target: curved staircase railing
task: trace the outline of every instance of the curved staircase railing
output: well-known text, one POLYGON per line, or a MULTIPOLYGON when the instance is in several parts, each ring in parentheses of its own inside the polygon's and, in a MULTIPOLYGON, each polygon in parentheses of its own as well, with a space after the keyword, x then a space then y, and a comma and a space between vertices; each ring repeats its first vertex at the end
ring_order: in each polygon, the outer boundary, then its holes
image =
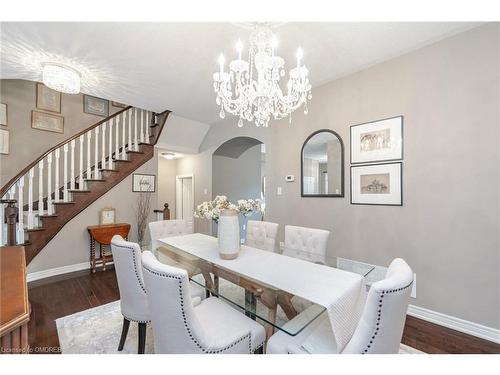
MULTIPOLYGON (((127 161, 129 153, 139 153, 139 145, 155 145, 170 111, 165 111, 159 114, 141 109, 128 106, 52 147, 31 163, 0 189, 0 199, 18 200, 18 218, 16 234, 16 244, 26 244, 25 233, 37 230, 41 225, 40 219, 54 216, 56 206, 71 202, 73 193, 87 191, 86 186, 89 181, 101 181, 106 171, 114 171, 114 161, 127 161)), ((5 246, 7 226, 4 216, 5 203, 0 203, 0 246, 5 246)))

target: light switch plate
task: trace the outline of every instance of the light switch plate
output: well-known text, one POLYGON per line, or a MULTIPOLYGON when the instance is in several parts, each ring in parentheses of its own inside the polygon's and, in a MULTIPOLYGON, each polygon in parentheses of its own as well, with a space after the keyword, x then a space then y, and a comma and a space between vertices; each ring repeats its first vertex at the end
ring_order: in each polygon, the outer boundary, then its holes
POLYGON ((277 195, 282 195, 282 187, 277 187, 277 195))

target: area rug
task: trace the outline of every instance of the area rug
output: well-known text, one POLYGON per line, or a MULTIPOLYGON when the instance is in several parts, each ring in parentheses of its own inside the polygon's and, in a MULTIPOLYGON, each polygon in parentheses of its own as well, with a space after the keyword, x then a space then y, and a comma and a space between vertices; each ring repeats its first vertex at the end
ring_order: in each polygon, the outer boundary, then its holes
MULTIPOLYGON (((120 301, 116 301, 111 303, 93 308, 57 319, 56 324, 62 354, 130 354, 137 353, 138 329, 136 323, 131 323, 123 351, 119 352, 117 348, 121 334, 123 318, 120 311, 120 301)), ((147 328, 145 353, 154 353, 153 344, 153 333, 150 325, 148 323, 147 328)), ((422 354, 422 352, 401 343, 400 354, 422 354)))

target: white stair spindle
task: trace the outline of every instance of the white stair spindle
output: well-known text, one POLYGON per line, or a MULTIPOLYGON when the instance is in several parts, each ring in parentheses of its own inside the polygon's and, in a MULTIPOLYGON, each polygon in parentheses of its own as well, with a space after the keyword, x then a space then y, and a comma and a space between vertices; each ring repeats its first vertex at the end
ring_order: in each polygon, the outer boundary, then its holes
POLYGON ((70 141, 70 188, 71 190, 75 190, 75 140, 70 141))
POLYGON ((140 117, 141 119, 140 136, 140 142, 143 143, 144 141, 144 111, 145 110, 141 109, 141 113, 140 117))
POLYGON ((122 115, 122 123, 120 127, 121 127, 122 131, 122 159, 126 159, 126 119, 125 112, 123 112, 122 115))
MULTIPOLYGON (((44 214, 43 192, 43 177, 44 159, 41 159, 38 165, 39 171, 38 180, 39 184, 38 195, 38 217, 44 214)), ((38 222, 40 225, 40 220, 38 222)))
POLYGON ((115 117, 115 157, 116 159, 120 159, 119 146, 119 127, 120 127, 119 123, 119 119, 120 115, 119 115, 115 117))
POLYGON ((101 154, 102 152, 101 159, 101 168, 104 169, 106 168, 106 153, 105 155, 106 133, 107 124, 105 121, 102 126, 102 139, 101 141, 102 145, 101 154))
POLYGON ((94 169, 94 179, 99 179, 99 170, 98 166, 99 160, 98 156, 99 140, 99 131, 100 129, 98 125, 95 129, 95 138, 94 145, 95 143, 94 162, 95 160, 94 169))
POLYGON ((131 109, 130 108, 127 112, 128 116, 128 151, 133 150, 132 145, 132 114, 133 110, 131 109))
POLYGON ((68 185, 68 145, 66 142, 63 147, 63 177, 63 201, 65 202, 69 202, 68 185))
POLYGON ((137 108, 134 108, 134 150, 137 151, 138 151, 138 145, 137 128, 137 120, 138 122, 137 115, 137 108))
POLYGON ((113 119, 111 119, 109 123, 109 154, 108 165, 108 169, 113 169, 113 149, 112 145, 113 125, 113 119))
POLYGON ((91 171, 91 141, 92 133, 93 132, 89 131, 87 133, 87 147, 86 158, 87 162, 86 177, 87 179, 91 179, 92 178, 91 171))
POLYGON ((50 215, 53 213, 52 198, 52 153, 49 153, 47 157, 47 214, 50 215))
POLYGON ((24 237, 24 181, 24 176, 23 174, 18 181, 18 215, 17 238, 17 242, 18 244, 22 244, 25 242, 24 237))
POLYGON ((33 202, 33 186, 34 168, 29 169, 28 178, 28 229, 33 229, 34 227, 34 223, 33 202))
POLYGON ((146 143, 150 143, 150 138, 149 133, 150 125, 149 111, 146 111, 146 119, 145 136, 145 141, 146 143))
POLYGON ((55 174, 54 197, 55 195, 54 199, 55 203, 60 201, 59 180, 59 170, 60 164, 59 166, 60 154, 60 148, 59 148, 54 151, 55 158, 55 174))
POLYGON ((83 186, 84 185, 83 180, 83 157, 84 139, 84 135, 82 134, 79 138, 79 190, 83 190, 84 189, 83 186))

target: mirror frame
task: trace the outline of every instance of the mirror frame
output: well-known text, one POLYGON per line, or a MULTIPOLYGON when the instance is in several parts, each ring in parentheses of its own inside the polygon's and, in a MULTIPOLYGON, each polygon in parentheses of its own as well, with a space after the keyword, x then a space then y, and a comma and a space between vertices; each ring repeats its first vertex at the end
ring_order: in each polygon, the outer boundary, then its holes
POLYGON ((345 197, 344 174, 344 162, 345 164, 344 155, 344 144, 342 139, 338 133, 330 129, 321 129, 314 132, 308 136, 304 142, 302 147, 300 156, 301 162, 301 197, 308 198, 341 198, 345 197), (341 147, 341 194, 304 194, 303 175, 303 169, 304 149, 306 145, 311 138, 317 134, 323 132, 327 132, 331 133, 336 136, 340 143, 341 147))

